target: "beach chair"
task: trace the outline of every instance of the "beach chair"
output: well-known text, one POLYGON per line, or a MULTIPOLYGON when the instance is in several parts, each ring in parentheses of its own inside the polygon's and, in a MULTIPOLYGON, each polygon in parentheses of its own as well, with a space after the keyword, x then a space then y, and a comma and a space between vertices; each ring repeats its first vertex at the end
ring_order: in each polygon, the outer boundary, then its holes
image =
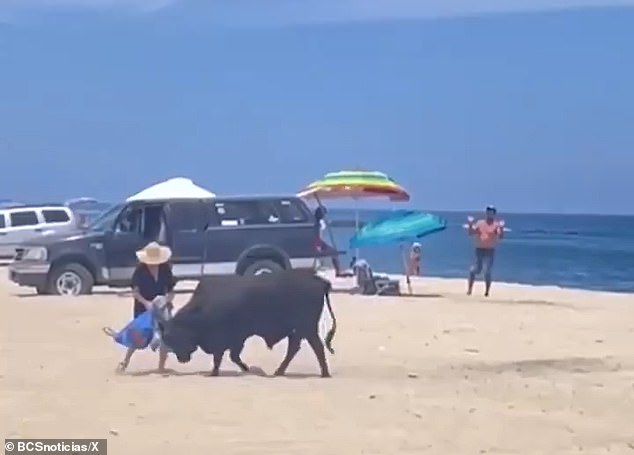
POLYGON ((370 266, 365 260, 359 260, 354 263, 353 269, 355 272, 357 282, 357 286, 363 295, 400 296, 400 281, 391 279, 387 276, 383 275, 374 275, 370 266))

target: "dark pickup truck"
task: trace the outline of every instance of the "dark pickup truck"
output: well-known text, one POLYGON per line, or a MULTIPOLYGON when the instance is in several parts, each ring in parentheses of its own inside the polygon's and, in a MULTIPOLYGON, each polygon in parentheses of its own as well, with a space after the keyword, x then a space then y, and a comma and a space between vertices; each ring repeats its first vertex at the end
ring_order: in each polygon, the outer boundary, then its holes
POLYGON ((132 274, 137 262, 135 252, 153 240, 172 248, 172 269, 177 280, 195 280, 205 275, 226 274, 257 274, 292 268, 314 268, 317 258, 338 255, 335 249, 317 251, 315 244, 314 216, 304 202, 297 197, 239 196, 198 200, 135 201, 117 205, 108 210, 87 228, 62 235, 53 235, 23 244, 9 270, 10 279, 21 286, 33 287, 40 294, 74 295, 91 293, 93 285, 107 285, 113 287, 129 286, 132 274))

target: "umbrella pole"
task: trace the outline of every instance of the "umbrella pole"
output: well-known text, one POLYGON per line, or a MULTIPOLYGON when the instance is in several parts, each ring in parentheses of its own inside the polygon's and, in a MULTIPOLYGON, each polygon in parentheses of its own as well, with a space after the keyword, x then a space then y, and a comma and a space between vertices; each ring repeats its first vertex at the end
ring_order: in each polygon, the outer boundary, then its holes
MULTIPOLYGON (((355 235, 358 234, 359 230, 359 213, 358 206, 355 211, 355 235)), ((355 250, 355 258, 356 256, 358 260, 359 258, 359 249, 358 246, 355 250)))
MULTIPOLYGON (((359 230, 359 223, 360 225, 359 218, 359 210, 358 199, 354 197, 355 203, 355 235, 358 234, 359 230)), ((360 260, 359 255, 359 249, 358 246, 355 250, 355 257, 360 260)))
MULTIPOLYGON (((315 249, 315 255, 313 263, 313 269, 317 269, 317 266, 319 261, 317 256, 317 252, 315 249)), ((314 193, 314 197, 317 203, 320 208, 323 208, 323 206, 319 197, 317 194, 318 193, 314 193)), ((320 266, 323 266, 323 264, 320 264, 320 266)))
POLYGON ((406 254, 402 243, 400 247, 401 251, 401 255, 403 263, 405 273, 406 277, 406 281, 408 288, 408 290, 410 295, 412 294, 412 290, 411 281, 409 273, 409 267, 408 267, 406 254))

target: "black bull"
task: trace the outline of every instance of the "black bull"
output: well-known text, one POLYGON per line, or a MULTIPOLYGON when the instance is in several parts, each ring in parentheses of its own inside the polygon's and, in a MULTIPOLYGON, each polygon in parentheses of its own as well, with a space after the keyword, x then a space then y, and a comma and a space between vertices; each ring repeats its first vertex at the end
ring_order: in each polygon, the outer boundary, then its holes
POLYGON ((275 372, 277 376, 284 375, 290 363, 299 350, 302 340, 306 339, 318 359, 322 378, 330 376, 322 341, 319 336, 319 322, 325 301, 332 320, 332 326, 325 338, 325 344, 330 353, 334 353, 331 345, 336 329, 336 321, 329 298, 332 283, 310 272, 290 270, 276 273, 244 277, 235 275, 208 277, 201 280, 189 302, 176 313, 173 319, 167 322, 163 329, 163 341, 175 354, 180 363, 188 362, 193 352, 199 347, 206 353, 213 355, 212 375, 218 375, 224 352, 229 349, 231 359, 243 371, 248 371, 248 367, 240 358, 246 339, 255 335, 262 337, 269 349, 283 339, 288 338, 287 354, 275 372))

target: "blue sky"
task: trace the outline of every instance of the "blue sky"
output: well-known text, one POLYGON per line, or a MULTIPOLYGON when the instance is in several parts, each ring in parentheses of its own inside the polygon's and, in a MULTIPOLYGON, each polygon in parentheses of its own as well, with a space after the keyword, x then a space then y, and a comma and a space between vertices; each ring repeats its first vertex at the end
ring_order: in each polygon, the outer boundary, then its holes
POLYGON ((32 201, 86 195, 115 201, 170 176, 187 176, 218 193, 293 192, 328 171, 356 167, 383 170, 411 190, 413 206, 429 209, 476 209, 493 202, 503 211, 634 213, 634 7, 634 1, 535 0, 531 2, 491 0, 433 2, 426 0, 257 1, 253 0, 0 0, 0 197, 32 201), (612 8, 588 8, 600 3, 612 8))

